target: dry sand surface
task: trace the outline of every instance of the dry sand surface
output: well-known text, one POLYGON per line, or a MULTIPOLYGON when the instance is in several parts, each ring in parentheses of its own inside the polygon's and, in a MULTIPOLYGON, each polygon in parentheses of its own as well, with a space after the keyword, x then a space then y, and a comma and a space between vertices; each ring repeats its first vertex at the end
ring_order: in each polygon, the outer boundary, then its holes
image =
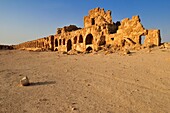
POLYGON ((146 50, 134 51, 130 56, 125 54, 125 56, 115 53, 106 55, 103 53, 94 54, 92 53, 88 54, 70 55, 60 54, 56 52, 35 52, 14 50, 8 51, 0 51, 0 113, 170 113, 170 49, 162 49, 154 48, 150 53, 146 50), (30 79, 31 85, 26 87, 22 87, 18 84, 22 77, 26 76, 30 79))

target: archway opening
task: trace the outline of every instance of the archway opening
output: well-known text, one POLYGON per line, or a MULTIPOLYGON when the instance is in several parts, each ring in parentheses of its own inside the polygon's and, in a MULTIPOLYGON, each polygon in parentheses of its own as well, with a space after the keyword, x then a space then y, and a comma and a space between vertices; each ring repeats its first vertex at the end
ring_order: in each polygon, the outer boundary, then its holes
POLYGON ((55 50, 56 51, 58 51, 57 47, 55 50))
POLYGON ((58 47, 58 41, 59 40, 55 39, 55 47, 58 47))
POLYGON ((139 41, 139 42, 142 46, 144 44, 145 36, 140 36, 139 41))
POLYGON ((72 43, 70 39, 69 39, 67 43, 67 51, 70 51, 72 48, 72 43))
POLYGON ((83 36, 81 34, 79 37, 79 43, 83 43, 83 36))
MULTIPOLYGON (((53 34, 50 38, 51 42, 51 50, 54 51, 54 47, 55 45, 54 41, 54 37, 53 34)), ((37 42, 36 45, 37 47, 37 42)))
POLYGON ((92 18, 91 21, 91 25, 95 25, 95 18, 92 18))
POLYGON ((78 43, 77 42, 77 36, 75 36, 74 39, 74 44, 78 43))
POLYGON ((89 46, 86 50, 87 52, 91 52, 93 50, 92 47, 89 46))
POLYGON ((86 37, 86 45, 91 44, 92 44, 93 40, 93 35, 92 34, 88 34, 86 37))
POLYGON ((65 39, 63 39, 63 45, 65 45, 65 39))
POLYGON ((59 39, 59 45, 61 45, 61 39, 59 39))

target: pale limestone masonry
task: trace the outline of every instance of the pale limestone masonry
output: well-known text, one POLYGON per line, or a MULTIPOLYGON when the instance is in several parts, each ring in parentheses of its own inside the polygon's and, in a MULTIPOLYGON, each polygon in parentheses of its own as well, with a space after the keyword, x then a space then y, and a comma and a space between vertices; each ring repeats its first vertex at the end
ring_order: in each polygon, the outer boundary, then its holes
POLYGON ((160 34, 160 30, 150 29, 152 30, 148 30, 145 41, 144 42, 144 43, 146 46, 152 44, 159 46, 161 41, 160 34), (154 37, 154 38, 153 39, 153 37, 154 37))
POLYGON ((111 45, 111 47, 116 48, 122 49, 125 48, 135 49, 137 47, 145 47, 151 45, 159 46, 161 42, 160 31, 161 30, 153 29, 149 30, 144 28, 142 24, 141 25, 139 16, 133 16, 132 19, 126 18, 119 22, 113 23, 111 15, 111 11, 105 11, 104 9, 96 8, 89 11, 88 16, 84 16, 84 28, 79 28, 74 25, 66 26, 62 28, 58 28, 55 35, 51 35, 40 39, 27 42, 16 45, 15 48, 20 49, 28 49, 28 48, 33 50, 37 48, 38 49, 46 50, 59 51, 63 51, 67 52, 71 50, 75 50, 78 51, 83 52, 91 50, 97 51, 101 45, 102 46, 111 45), (145 36, 144 43, 141 42, 142 38, 144 38, 145 36))

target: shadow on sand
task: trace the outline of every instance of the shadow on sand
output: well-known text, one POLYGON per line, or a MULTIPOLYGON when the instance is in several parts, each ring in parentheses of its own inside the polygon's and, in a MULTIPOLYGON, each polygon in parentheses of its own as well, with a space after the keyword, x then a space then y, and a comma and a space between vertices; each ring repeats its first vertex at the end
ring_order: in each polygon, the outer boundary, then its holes
POLYGON ((43 82, 32 82, 31 81, 30 86, 34 86, 45 85, 55 84, 57 82, 53 81, 45 81, 43 82))

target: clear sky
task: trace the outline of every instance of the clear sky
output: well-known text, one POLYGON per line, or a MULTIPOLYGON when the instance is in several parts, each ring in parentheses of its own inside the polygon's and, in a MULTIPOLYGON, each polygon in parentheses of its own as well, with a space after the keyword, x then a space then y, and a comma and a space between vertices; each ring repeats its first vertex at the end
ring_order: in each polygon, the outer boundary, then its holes
POLYGON ((79 27, 83 27, 83 17, 88 14, 88 10, 98 7, 104 8, 106 10, 112 10, 112 17, 114 22, 119 21, 125 18, 130 18, 134 15, 140 15, 141 21, 143 25, 146 29, 151 29, 156 28, 161 30, 162 41, 170 41, 170 0, 0 0, 0 44, 16 44, 35 39, 40 38, 51 35, 56 33, 56 28, 61 27, 68 25, 73 24, 77 25, 79 27))

